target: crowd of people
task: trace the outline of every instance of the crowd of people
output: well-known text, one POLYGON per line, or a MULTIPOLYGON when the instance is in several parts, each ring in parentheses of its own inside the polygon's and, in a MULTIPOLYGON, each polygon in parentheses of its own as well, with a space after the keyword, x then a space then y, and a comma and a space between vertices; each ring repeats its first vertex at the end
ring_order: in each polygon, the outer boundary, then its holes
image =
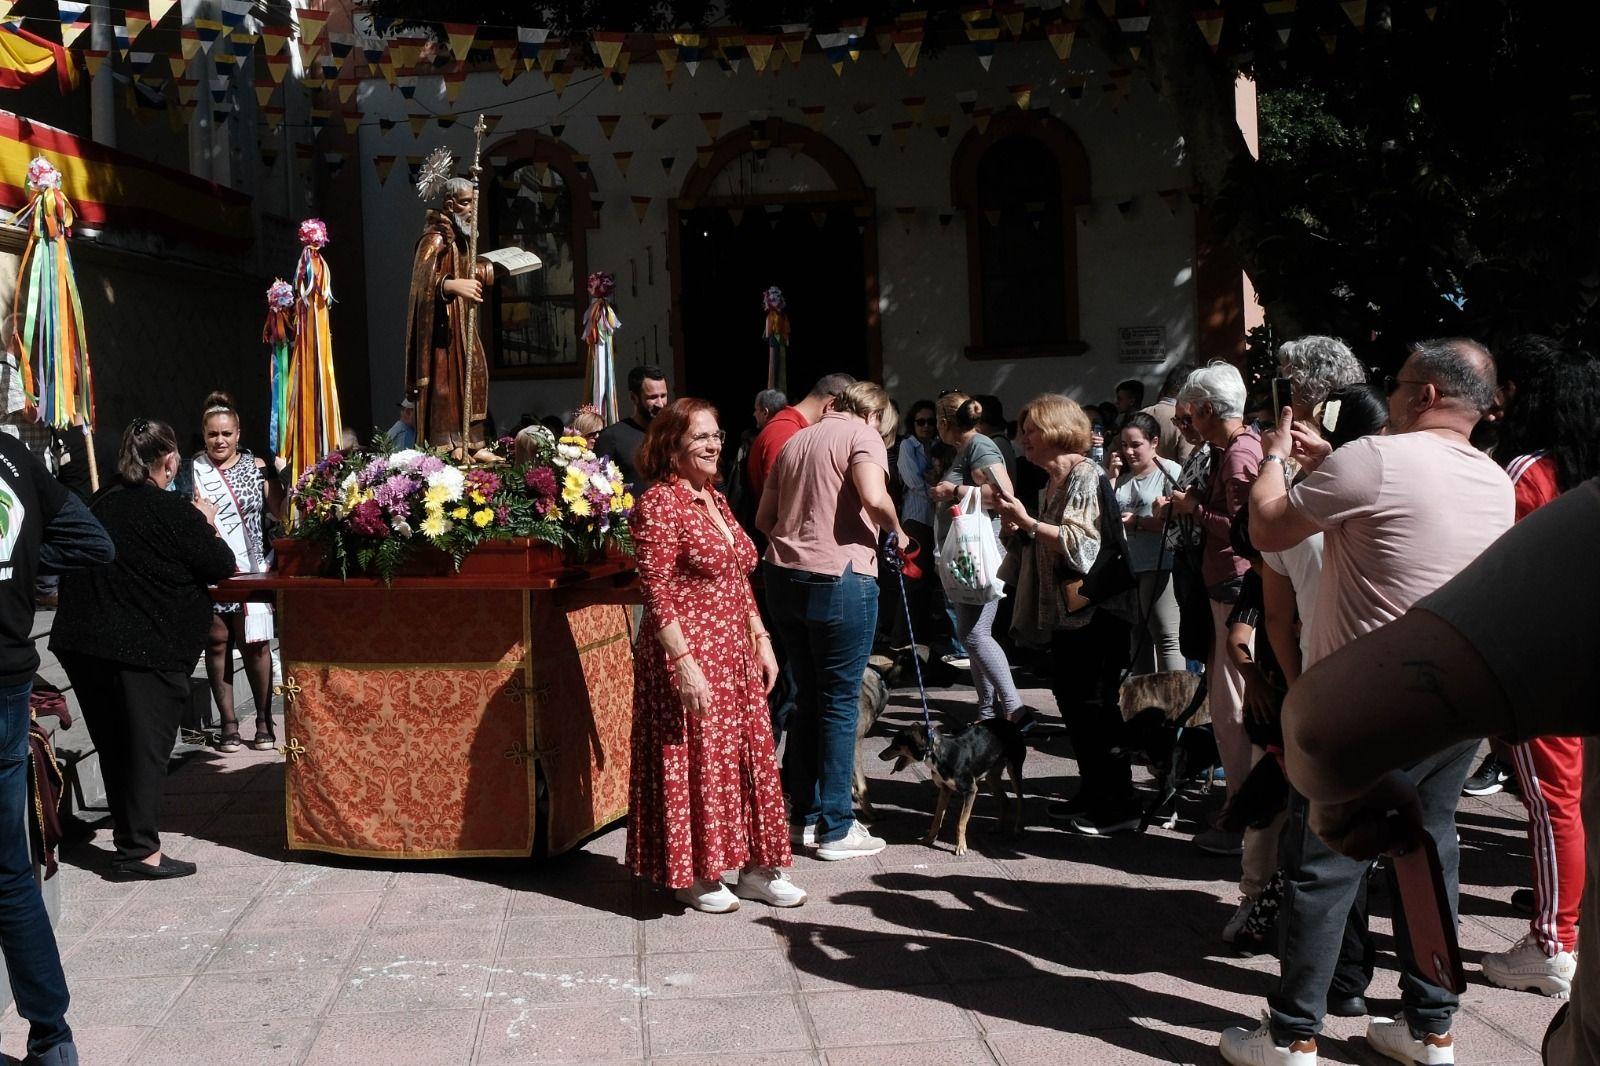
MULTIPOLYGON (((1238 861, 1240 901, 1218 935, 1244 953, 1275 949, 1281 974, 1258 1027, 1220 1033, 1221 1056, 1235 1064, 1314 1064, 1324 1015, 1365 1016, 1375 960, 1366 900, 1377 854, 1431 837, 1453 913, 1459 888, 1458 797, 1515 787, 1529 811, 1528 934, 1509 950, 1483 956, 1483 977, 1500 986, 1567 998, 1583 963, 1580 899, 1600 887, 1580 810, 1595 666, 1507 639, 1519 613, 1554 612, 1592 641, 1595 580, 1587 547, 1600 527, 1600 361, 1542 337, 1524 337, 1498 355, 1464 337, 1418 342, 1381 386, 1341 340, 1311 335, 1282 345, 1271 393, 1255 396, 1228 362, 1174 368, 1148 406, 1141 381, 1124 381, 1105 405, 1041 393, 1007 421, 1000 397, 953 391, 896 405, 881 385, 828 373, 796 402, 770 388, 753 398, 753 428, 730 446, 718 412, 705 400, 672 397, 659 367, 635 367, 626 380, 633 409, 611 426, 585 407, 559 421, 616 461, 639 501, 632 521, 644 604, 638 626, 628 866, 693 909, 720 914, 749 901, 794 908, 808 896, 788 875, 797 849, 831 862, 873 855, 889 846, 856 817, 858 729, 864 673, 915 665, 935 679, 971 681, 971 714, 1043 745, 1064 734, 1078 768, 1078 790, 1045 806, 1072 833, 1109 838, 1152 820, 1178 824, 1136 781, 1118 692, 1130 676, 1200 674, 1223 798, 1195 827, 1194 846, 1238 861), (945 546, 959 515, 994 537, 1004 595, 973 599, 951 593, 945 546), (1022 698, 1028 679, 1053 694, 1060 728, 1022 698), (1501 738, 1473 773, 1481 736, 1501 738)), ((218 751, 274 747, 270 610, 211 603, 206 587, 229 574, 270 568, 271 528, 284 517, 278 467, 243 448, 238 407, 217 392, 200 412, 200 448, 185 459, 170 425, 138 418, 123 432, 114 479, 88 504, 53 480, 19 443, 0 435, 0 465, 23 504, 0 614, 6 749, 0 764, 0 807, 20 817, 28 692, 38 659, 30 638, 35 571, 63 574, 51 643, 80 697, 103 768, 120 876, 171 879, 196 870, 160 846, 162 781, 195 664, 202 656, 221 720, 218 751), (257 712, 247 743, 235 712, 232 659, 237 650, 257 712)), ((0 855, 0 935, 34 1062, 75 1063, 61 969, 32 878, 28 845, 13 834, 0 855)), ((1397 914, 1403 1017, 1370 1020, 1369 1042, 1398 1062, 1453 1063, 1456 996, 1433 981, 1432 960, 1416 960, 1397 914)), ((1577 998, 1552 1028, 1552 1061, 1587 1062, 1599 1051, 1592 1009, 1577 998)), ((414 441, 414 409, 402 404, 391 441, 414 441)))
MULTIPOLYGON (((1382 762, 1381 792, 1408 813, 1412 847, 1431 837, 1453 914, 1461 853, 1454 819, 1460 796, 1513 782, 1528 805, 1531 849, 1528 936, 1481 962, 1490 983, 1566 998, 1578 976, 1579 905, 1587 860, 1580 813, 1584 741, 1519 723, 1473 775, 1480 731, 1411 737, 1403 700, 1385 692, 1407 759, 1356 751, 1336 733, 1341 680, 1329 668, 1362 647, 1432 609, 1455 625, 1468 607, 1497 614, 1470 579, 1506 554, 1512 523, 1567 492, 1597 497, 1600 362, 1541 337, 1522 338, 1500 358, 1465 337, 1421 341, 1379 386, 1343 341, 1312 335, 1282 345, 1272 394, 1254 397, 1230 362, 1174 369, 1149 407, 1138 381, 1119 385, 1115 403, 1087 406, 1056 393, 1033 397, 1008 424, 999 398, 954 392, 908 403, 898 425, 882 387, 829 374, 796 404, 766 392, 755 399, 756 431, 726 451, 717 413, 699 399, 668 400, 662 373, 654 412, 634 388, 644 483, 635 529, 646 602, 639 640, 629 864, 693 909, 723 913, 747 898, 792 907, 806 900, 784 871, 799 848, 830 862, 874 854, 888 845, 857 820, 852 792, 862 674, 874 654, 967 672, 975 694, 969 719, 1001 718, 1042 744, 1041 712, 1025 706, 1016 677, 1026 668, 1051 691, 1078 770, 1078 791, 1048 804, 1049 817, 1086 836, 1114 836, 1155 814, 1134 779, 1118 690, 1130 675, 1189 672, 1203 676, 1224 799, 1196 828, 1197 848, 1239 861, 1239 904, 1218 935, 1245 953, 1275 949, 1281 974, 1258 1027, 1220 1033, 1221 1056, 1233 1064, 1313 1064, 1324 1015, 1365 1016, 1376 955, 1366 913, 1379 829, 1359 782, 1382 762), (943 595, 939 550, 955 513, 987 515, 1003 549, 1004 602, 971 603, 943 595), (1338 750, 1349 770, 1319 764, 1321 745, 1338 750), (1291 707, 1319 726, 1298 730, 1291 707)), ((1371 1045, 1400 1062, 1451 1063, 1457 996, 1434 982, 1433 960, 1414 959, 1398 915, 1403 1016, 1369 1021, 1371 1045)), ((1494 653, 1501 698, 1479 721, 1525 706, 1522 666, 1494 653)), ((1414 660, 1407 692, 1443 702, 1444 682, 1414 660)), ((1595 720, 1573 712, 1534 716, 1566 733, 1594 732, 1595 720)), ((1584 514, 1571 507, 1549 538, 1596 526, 1594 499, 1584 514)), ((1557 1045, 1593 1048, 1585 1019, 1568 1018, 1557 1045)), ((1477 649, 1495 628, 1476 616, 1459 631, 1477 649)))

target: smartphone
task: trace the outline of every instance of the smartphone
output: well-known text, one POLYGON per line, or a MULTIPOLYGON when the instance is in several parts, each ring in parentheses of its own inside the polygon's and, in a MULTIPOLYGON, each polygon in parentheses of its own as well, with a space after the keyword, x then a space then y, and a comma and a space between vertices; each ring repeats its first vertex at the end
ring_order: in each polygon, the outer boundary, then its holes
POLYGON ((1399 905, 1403 912, 1412 954, 1423 976, 1445 990, 1458 994, 1465 992, 1466 984, 1460 953, 1456 922, 1450 908, 1437 847, 1431 836, 1424 835, 1420 843, 1404 854, 1392 856, 1390 860, 1399 892, 1399 905))
POLYGON ((1293 406, 1293 391, 1291 378, 1276 377, 1271 380, 1270 386, 1273 410, 1275 416, 1284 409, 1293 406))

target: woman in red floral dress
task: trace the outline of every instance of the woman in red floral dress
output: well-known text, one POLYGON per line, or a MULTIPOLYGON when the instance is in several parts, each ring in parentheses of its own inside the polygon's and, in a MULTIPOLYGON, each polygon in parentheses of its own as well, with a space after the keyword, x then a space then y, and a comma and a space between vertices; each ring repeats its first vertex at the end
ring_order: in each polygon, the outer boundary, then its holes
POLYGON ((637 652, 627 861, 635 873, 673 890, 688 907, 715 913, 736 910, 740 898, 796 907, 807 899, 782 870, 793 862, 766 697, 779 673, 770 640, 752 597, 748 574, 757 566, 757 552, 714 485, 724 437, 711 404, 683 397, 655 416, 637 457, 641 476, 657 483, 643 494, 633 515, 633 533, 646 606, 637 652), (732 892, 721 877, 728 869, 740 871, 732 892))

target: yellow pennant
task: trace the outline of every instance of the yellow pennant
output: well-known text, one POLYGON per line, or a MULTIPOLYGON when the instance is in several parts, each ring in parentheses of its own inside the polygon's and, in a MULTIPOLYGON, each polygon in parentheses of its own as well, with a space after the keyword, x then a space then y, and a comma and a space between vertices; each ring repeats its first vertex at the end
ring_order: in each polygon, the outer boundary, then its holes
POLYGON ((396 161, 397 157, 393 155, 380 155, 374 157, 374 166, 380 185, 386 183, 396 161))
POLYGON ((317 41, 329 20, 329 15, 325 12, 321 12, 302 9, 298 13, 301 30, 300 36, 302 41, 308 43, 313 43, 317 41))

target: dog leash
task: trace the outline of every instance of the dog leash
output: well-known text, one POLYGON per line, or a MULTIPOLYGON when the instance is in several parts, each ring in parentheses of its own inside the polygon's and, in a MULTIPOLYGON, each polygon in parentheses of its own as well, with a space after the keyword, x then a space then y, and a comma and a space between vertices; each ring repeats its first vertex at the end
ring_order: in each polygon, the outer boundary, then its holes
POLYGON ((898 539, 895 533, 887 531, 884 535, 885 562, 896 574, 911 647, 913 664, 918 687, 925 728, 931 738, 933 732, 929 707, 912 620, 906 588, 904 570, 907 557, 902 555, 898 547, 898 539))

